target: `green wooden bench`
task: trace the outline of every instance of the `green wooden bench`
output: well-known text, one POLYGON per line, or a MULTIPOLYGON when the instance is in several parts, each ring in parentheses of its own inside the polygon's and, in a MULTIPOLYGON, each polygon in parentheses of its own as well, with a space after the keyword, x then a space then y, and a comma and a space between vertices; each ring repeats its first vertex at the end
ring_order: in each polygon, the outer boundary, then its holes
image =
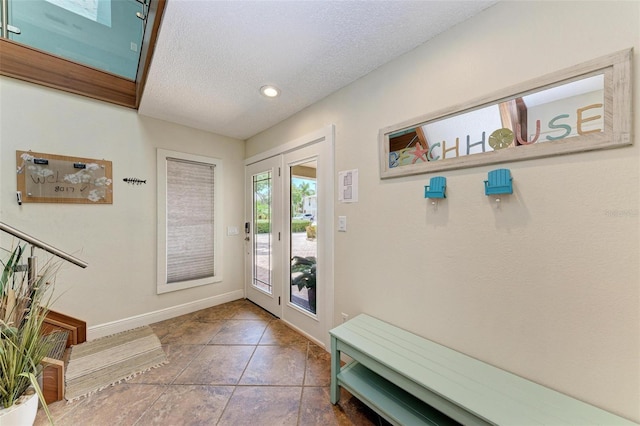
POLYGON ((440 425, 460 423, 467 425, 638 425, 608 412, 480 361, 367 315, 362 314, 331 330, 331 403, 339 403, 341 386, 390 422, 397 425, 440 425), (354 360, 341 368, 340 353, 347 355, 354 360))

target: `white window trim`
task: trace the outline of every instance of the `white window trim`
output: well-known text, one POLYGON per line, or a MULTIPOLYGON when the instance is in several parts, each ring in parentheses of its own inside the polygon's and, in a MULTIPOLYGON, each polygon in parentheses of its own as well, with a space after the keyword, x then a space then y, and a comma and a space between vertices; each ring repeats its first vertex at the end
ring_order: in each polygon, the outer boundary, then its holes
POLYGON ((157 293, 160 294, 223 281, 222 235, 223 229, 222 207, 223 201, 223 164, 221 159, 161 149, 157 149, 157 275, 157 293), (214 178, 214 191, 215 195, 214 208, 214 250, 215 276, 179 282, 167 283, 167 188, 167 158, 171 158, 215 165, 214 178))

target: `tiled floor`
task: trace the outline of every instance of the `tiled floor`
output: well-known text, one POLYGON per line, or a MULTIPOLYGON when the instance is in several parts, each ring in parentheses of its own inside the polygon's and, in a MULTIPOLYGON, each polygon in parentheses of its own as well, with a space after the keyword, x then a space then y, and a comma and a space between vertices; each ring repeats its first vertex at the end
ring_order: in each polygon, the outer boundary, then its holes
MULTIPOLYGON (((330 357, 328 353, 269 314, 246 300, 239 300, 151 325, 168 355, 170 363, 129 380, 72 403, 62 401, 49 405, 56 425, 138 425, 249 425, 260 426, 283 425, 366 425, 386 424, 378 416, 344 390, 338 407, 329 403, 330 357)), ((43 413, 39 411, 36 426, 49 423, 43 413)))

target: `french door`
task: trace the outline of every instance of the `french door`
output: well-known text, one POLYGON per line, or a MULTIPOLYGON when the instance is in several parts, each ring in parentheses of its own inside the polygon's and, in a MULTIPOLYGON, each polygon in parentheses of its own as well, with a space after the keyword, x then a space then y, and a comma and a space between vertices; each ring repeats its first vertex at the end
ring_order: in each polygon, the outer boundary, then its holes
POLYGON ((282 205, 281 162, 280 158, 274 157, 247 166, 245 180, 247 187, 246 194, 248 194, 246 207, 247 221, 245 225, 245 250, 247 257, 246 265, 248 269, 245 274, 249 281, 246 285, 246 295, 248 299, 259 305, 276 316, 281 318, 282 288, 282 271, 281 244, 282 233, 281 228, 282 205))
POLYGON ((328 339, 327 319, 332 309, 332 260, 329 249, 332 220, 332 164, 326 146, 321 143, 313 143, 246 165, 246 208, 247 222, 245 240, 246 264, 246 297, 320 344, 326 346, 328 339))

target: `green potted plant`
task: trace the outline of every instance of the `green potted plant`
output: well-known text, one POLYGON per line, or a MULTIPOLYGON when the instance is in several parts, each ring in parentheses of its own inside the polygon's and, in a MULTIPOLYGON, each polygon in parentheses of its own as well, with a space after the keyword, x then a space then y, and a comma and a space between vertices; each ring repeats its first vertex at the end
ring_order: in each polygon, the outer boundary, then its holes
POLYGON ((52 286, 48 280, 53 276, 57 265, 48 262, 39 275, 29 280, 25 265, 20 265, 25 246, 18 245, 10 254, 7 261, 2 260, 2 274, 0 278, 0 423, 9 424, 33 424, 38 407, 36 393, 50 421, 52 420, 37 380, 42 368, 41 363, 51 348, 53 335, 41 336, 41 329, 48 310, 52 286))
POLYGON ((308 299, 311 312, 316 313, 316 258, 312 256, 307 257, 294 256, 291 262, 291 284, 297 286, 299 291, 307 287, 308 295, 308 299))

